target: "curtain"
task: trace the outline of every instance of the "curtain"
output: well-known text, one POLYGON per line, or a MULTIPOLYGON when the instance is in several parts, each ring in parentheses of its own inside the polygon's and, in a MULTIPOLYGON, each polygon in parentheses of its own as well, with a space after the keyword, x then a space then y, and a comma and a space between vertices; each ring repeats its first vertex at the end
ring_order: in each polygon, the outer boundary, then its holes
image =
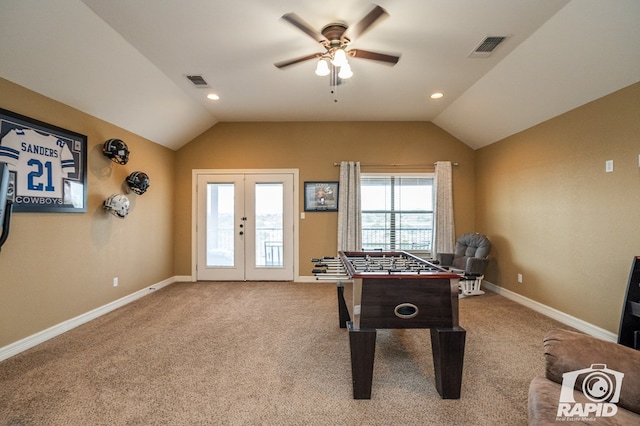
POLYGON ((453 209, 452 178, 452 166, 451 162, 445 161, 438 161, 435 167, 435 185, 436 199, 434 207, 434 242, 433 258, 438 253, 453 253, 455 242, 455 229, 453 209))
POLYGON ((360 163, 343 161, 340 165, 339 198, 338 205, 338 243, 337 247, 338 251, 362 251, 361 232, 361 210, 360 187, 360 163))

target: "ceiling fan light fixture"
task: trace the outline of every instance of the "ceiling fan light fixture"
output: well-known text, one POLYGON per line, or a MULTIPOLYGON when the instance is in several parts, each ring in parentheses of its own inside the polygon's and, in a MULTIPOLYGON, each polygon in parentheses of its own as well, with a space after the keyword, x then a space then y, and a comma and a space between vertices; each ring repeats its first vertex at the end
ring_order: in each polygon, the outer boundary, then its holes
POLYGON ((338 77, 342 79, 348 79, 352 77, 353 73, 351 69, 349 64, 347 63, 341 67, 339 73, 338 72, 338 77))
POLYGON ((348 64, 346 53, 343 49, 339 48, 334 51, 333 56, 332 63, 334 66, 341 67, 348 64))
MULTIPOLYGON (((320 53, 314 53, 288 60, 274 63, 276 68, 283 69, 289 66, 313 59, 317 60, 315 74, 319 76, 329 76, 329 83, 331 87, 338 86, 342 81, 352 77, 353 73, 349 64, 348 57, 371 60, 394 65, 399 61, 399 56, 371 51, 349 49, 351 42, 366 31, 381 18, 389 14, 382 7, 375 5, 370 12, 358 22, 350 27, 346 24, 341 22, 334 22, 324 26, 320 32, 316 30, 294 13, 287 13, 282 16, 284 20, 313 39, 326 50, 320 53)), ((336 93, 334 88, 331 93, 336 93)))
POLYGON ((330 71, 327 59, 323 58, 321 58, 318 62, 316 67, 315 74, 319 76, 327 76, 330 72, 330 71))

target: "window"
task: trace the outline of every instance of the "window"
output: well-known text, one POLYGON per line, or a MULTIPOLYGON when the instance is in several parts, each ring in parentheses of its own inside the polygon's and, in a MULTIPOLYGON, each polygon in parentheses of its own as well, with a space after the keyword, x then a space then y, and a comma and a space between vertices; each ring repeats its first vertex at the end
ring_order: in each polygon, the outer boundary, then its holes
POLYGON ((362 242, 363 250, 379 250, 388 251, 401 250, 426 253, 431 252, 433 231, 433 207, 434 203, 433 186, 433 176, 409 174, 396 175, 364 174, 361 177, 362 242))

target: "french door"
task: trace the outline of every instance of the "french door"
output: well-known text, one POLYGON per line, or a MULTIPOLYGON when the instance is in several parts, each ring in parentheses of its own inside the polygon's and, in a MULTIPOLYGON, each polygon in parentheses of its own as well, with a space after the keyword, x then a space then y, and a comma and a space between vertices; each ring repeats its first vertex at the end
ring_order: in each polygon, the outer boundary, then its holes
POLYGON ((294 202, 293 173, 252 173, 220 174, 197 174, 197 258, 196 271, 198 280, 252 281, 269 280, 291 281, 294 277, 294 202))

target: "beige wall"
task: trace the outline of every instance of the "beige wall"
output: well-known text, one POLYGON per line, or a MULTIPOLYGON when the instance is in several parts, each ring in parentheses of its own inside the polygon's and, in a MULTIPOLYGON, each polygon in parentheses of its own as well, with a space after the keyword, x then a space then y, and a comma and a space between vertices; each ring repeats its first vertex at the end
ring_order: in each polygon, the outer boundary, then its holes
POLYGON ((640 84, 636 84, 477 151, 476 218, 478 230, 487 233, 494 243, 494 259, 486 276, 487 280, 498 285, 617 334, 624 294, 633 257, 640 254, 640 228, 639 224, 640 200, 640 84), (605 174, 605 160, 614 160, 614 172, 605 174), (517 283, 517 273, 523 274, 523 284, 517 283))
POLYGON ((0 348, 11 343, 173 276, 174 268, 173 222, 174 152, 72 108, 0 79, 0 107, 57 126, 88 136, 88 208, 86 213, 13 213, 9 238, 0 252, 0 348), (120 219, 105 212, 101 206, 104 199, 114 193, 122 193, 124 180, 133 170, 142 170, 150 175, 151 188, 141 196, 130 194, 132 209, 127 219, 120 219), (102 142, 111 137, 122 138, 132 151, 130 162, 123 166, 110 162, 101 152, 102 142), (113 288, 112 281, 117 275, 120 285, 113 288))
MULTIPOLYGON (((373 164, 431 164, 439 160, 449 160, 461 164, 453 171, 455 218, 458 232, 474 231, 474 174, 474 151, 430 122, 336 122, 330 123, 291 122, 287 123, 220 123, 176 152, 176 200, 175 207, 176 251, 176 275, 191 275, 191 255, 192 169, 238 169, 299 168, 299 191, 304 181, 338 181, 339 169, 333 163, 347 160, 373 164)), ((300 238, 300 254, 299 273, 303 276, 311 275, 311 257, 335 255, 337 243, 337 213, 308 213, 305 219, 299 220, 300 238)), ((365 168, 367 172, 384 171, 378 168, 365 168)), ((303 212, 303 198, 301 193, 299 209, 303 212)))
MULTIPOLYGON (((454 171, 454 200, 457 234, 474 230, 487 233, 494 243, 493 259, 486 278, 493 283, 615 333, 632 258, 640 253, 640 228, 634 225, 640 206, 640 169, 638 165, 640 125, 640 83, 475 152, 435 125, 419 122, 253 123, 220 123, 175 152, 0 78, 0 107, 88 136, 88 212, 81 214, 15 213, 10 237, 0 253, 0 338, 1 347, 175 275, 191 275, 191 169, 236 169, 297 168, 300 172, 299 189, 304 181, 338 180, 338 168, 332 164, 343 160, 390 164, 429 164, 442 159, 461 163, 454 171), (104 213, 101 202, 110 194, 123 191, 123 180, 132 170, 143 170, 151 176, 151 189, 142 196, 131 195, 133 210, 124 221, 104 213), (130 163, 122 167, 110 162, 99 152, 103 141, 111 137, 124 138, 132 152, 130 163), (605 160, 614 160, 614 173, 604 173, 605 160), (111 280, 118 275, 121 285, 113 289, 111 280), (517 273, 523 274, 524 284, 516 283, 517 273)), ((309 275, 311 257, 335 253, 337 217, 336 213, 309 213, 300 222, 300 275, 309 275)))

